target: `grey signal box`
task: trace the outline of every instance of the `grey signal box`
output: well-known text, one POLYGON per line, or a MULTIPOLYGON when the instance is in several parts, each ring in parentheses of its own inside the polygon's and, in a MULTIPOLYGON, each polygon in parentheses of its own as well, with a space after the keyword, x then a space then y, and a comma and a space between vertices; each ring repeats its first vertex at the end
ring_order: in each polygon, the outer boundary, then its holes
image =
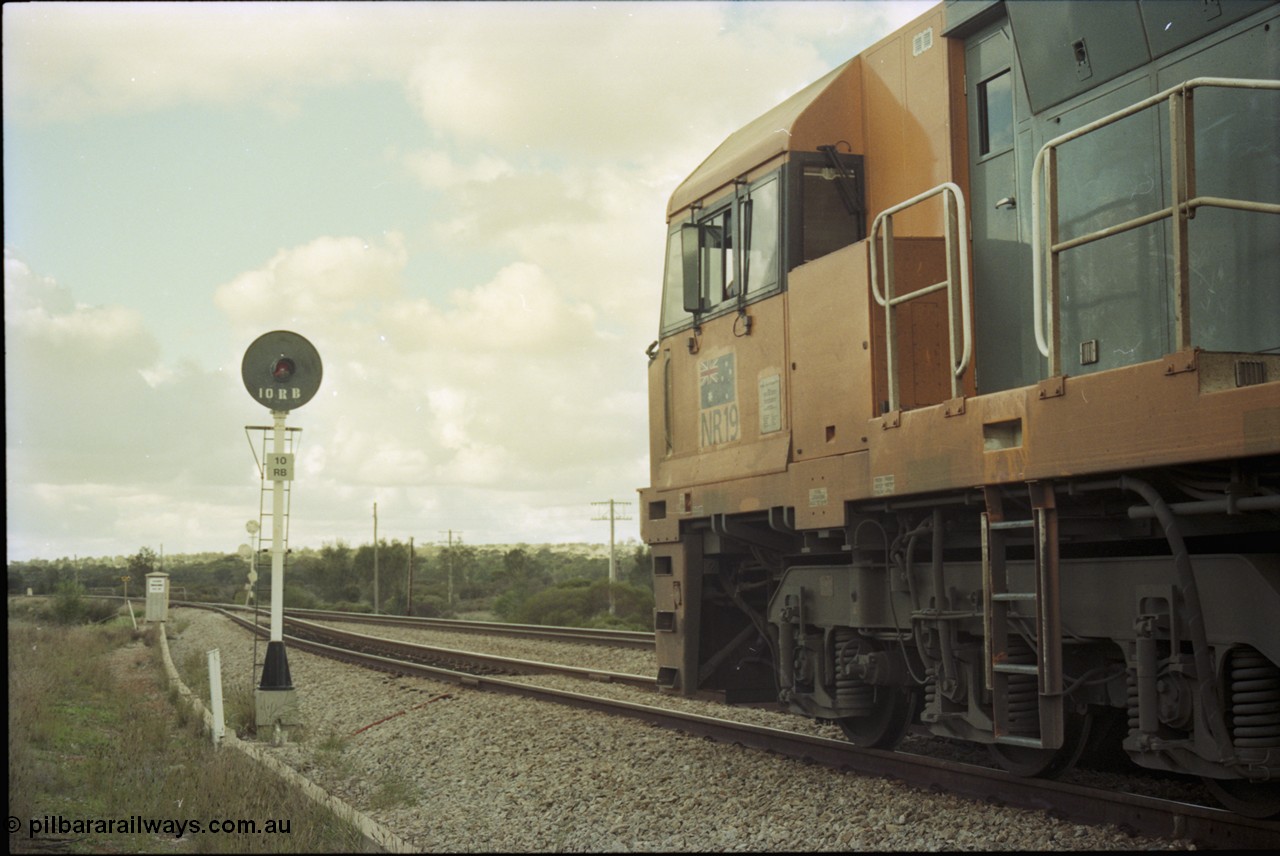
POLYGON ((170 589, 169 582, 169 574, 162 572, 153 572, 146 575, 146 606, 145 619, 148 623, 167 621, 170 589))
POLYGON ((322 377, 322 364, 317 351, 306 338, 290 331, 279 330, 264 334, 254 341, 247 350, 242 361, 242 378, 249 393, 257 402, 274 411, 286 411, 298 408, 312 399, 318 390, 322 377))

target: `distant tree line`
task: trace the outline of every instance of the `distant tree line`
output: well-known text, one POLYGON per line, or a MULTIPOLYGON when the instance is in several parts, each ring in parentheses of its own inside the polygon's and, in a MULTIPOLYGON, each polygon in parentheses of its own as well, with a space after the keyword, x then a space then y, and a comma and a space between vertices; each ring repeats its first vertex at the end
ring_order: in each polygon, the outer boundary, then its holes
MULTIPOLYGON (((493 547, 458 544, 411 549, 408 542, 379 540, 377 552, 376 608, 381 613, 435 617, 477 616, 518 623, 652 629, 653 594, 651 553, 646 545, 627 544, 616 553, 616 583, 609 585, 609 557, 582 545, 493 547)), ((284 596, 285 606, 372 612, 375 608, 375 552, 372 543, 354 547, 339 541, 290 553, 286 564, 284 596)), ((122 594, 127 581, 129 594, 144 595, 146 574, 161 568, 157 554, 145 547, 125 559, 65 559, 8 563, 8 593, 54 595, 63 584, 75 584, 89 594, 122 594)), ((253 595, 264 606, 270 603, 271 558, 265 551, 256 555, 257 585, 255 591, 246 591, 249 561, 236 554, 207 554, 165 557, 163 570, 168 573, 172 600, 245 603, 253 595)))
MULTIPOLYGON (((36 595, 53 595, 64 582, 78 585, 90 594, 123 594, 127 576, 130 594, 143 594, 146 574, 160 568, 160 561, 155 551, 143 546, 136 555, 127 557, 83 558, 13 562, 8 563, 8 581, 7 590, 10 595, 24 594, 29 590, 36 595)), ((238 569, 244 565, 244 561, 232 556, 238 569)), ((230 583, 231 577, 229 568, 225 580, 230 583)))

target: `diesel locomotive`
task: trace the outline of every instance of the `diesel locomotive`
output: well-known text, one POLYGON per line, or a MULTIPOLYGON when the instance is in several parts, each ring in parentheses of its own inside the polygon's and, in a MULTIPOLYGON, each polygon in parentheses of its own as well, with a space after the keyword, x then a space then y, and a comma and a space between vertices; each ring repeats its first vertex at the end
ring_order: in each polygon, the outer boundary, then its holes
POLYGON ((1108 747, 1140 766, 1200 777, 1228 808, 1263 818, 1280 812, 1280 6, 1272 0, 1113 0, 1104 3, 947 0, 733 133, 676 188, 670 199, 659 339, 648 349, 651 485, 640 490, 642 538, 653 548, 658 681, 667 692, 761 704, 836 723, 855 745, 890 748, 911 731, 985 745, 1002 766, 1024 776, 1051 776, 1108 747))

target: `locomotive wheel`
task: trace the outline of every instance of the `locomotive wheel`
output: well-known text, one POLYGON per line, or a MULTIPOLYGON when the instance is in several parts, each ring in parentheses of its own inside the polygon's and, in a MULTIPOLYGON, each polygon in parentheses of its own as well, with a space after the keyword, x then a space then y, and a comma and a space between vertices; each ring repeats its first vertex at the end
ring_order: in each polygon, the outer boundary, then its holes
POLYGON ((856 746, 867 748, 892 749, 902 741, 919 711, 921 698, 920 694, 911 690, 876 687, 874 708, 868 715, 842 718, 837 721, 848 740, 856 746))
POLYGON ((1062 748, 1054 749, 1042 749, 1002 744, 990 744, 988 748, 992 757, 1001 768, 1015 775, 1026 777, 1055 778, 1073 767, 1088 745, 1093 719, 1092 713, 1079 713, 1068 711, 1064 723, 1064 736, 1062 748))
POLYGON ((1252 818, 1265 819, 1280 817, 1280 782, 1252 782, 1236 779, 1225 780, 1205 778, 1204 782, 1212 796, 1224 807, 1238 814, 1252 818))

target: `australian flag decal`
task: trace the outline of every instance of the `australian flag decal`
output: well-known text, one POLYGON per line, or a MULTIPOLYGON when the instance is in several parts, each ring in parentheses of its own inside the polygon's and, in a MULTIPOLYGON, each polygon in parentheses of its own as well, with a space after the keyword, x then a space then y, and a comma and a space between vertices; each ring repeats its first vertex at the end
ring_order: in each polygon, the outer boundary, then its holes
POLYGON ((736 394, 736 388, 734 375, 735 365, 733 352, 721 356, 699 361, 698 366, 701 409, 705 409, 733 402, 736 394))

